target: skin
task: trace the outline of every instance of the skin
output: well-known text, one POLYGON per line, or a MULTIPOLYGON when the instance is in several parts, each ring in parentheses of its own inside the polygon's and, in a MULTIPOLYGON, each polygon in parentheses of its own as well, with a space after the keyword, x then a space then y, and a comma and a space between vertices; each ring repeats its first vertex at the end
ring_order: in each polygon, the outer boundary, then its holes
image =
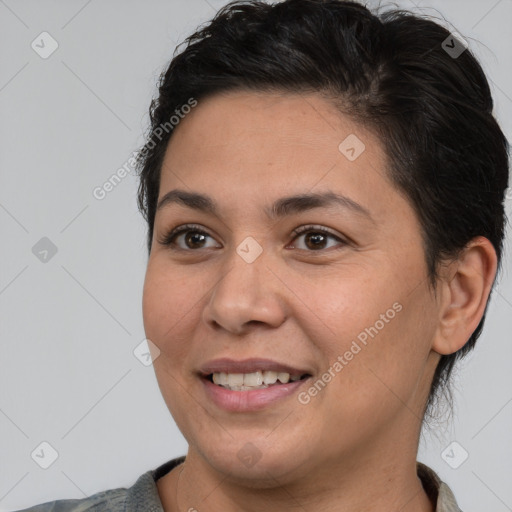
POLYGON ((207 194, 219 205, 219 217, 172 203, 157 211, 153 244, 144 285, 143 314, 146 334, 159 350, 153 366, 165 402, 189 445, 186 462, 158 480, 157 486, 165 511, 279 511, 378 511, 423 512, 435 510, 416 475, 416 458, 422 418, 434 370, 441 354, 450 354, 463 346, 481 319, 496 270, 496 255, 488 239, 476 237, 458 259, 443 265, 435 296, 429 288, 419 222, 410 204, 387 178, 385 148, 375 136, 348 117, 337 112, 327 100, 316 94, 300 95, 236 91, 204 99, 176 126, 163 162, 159 199, 175 188, 207 194), (208 399, 196 371, 206 362, 219 357, 238 359, 265 357, 310 370, 315 380, 323 375, 364 329, 374 325, 397 302, 403 307, 306 406, 294 394, 262 410, 244 413, 223 411, 208 399), (318 208, 269 221, 263 208, 282 196, 329 190, 346 195, 368 210, 373 220, 343 207, 318 208), (183 235, 174 240, 180 251, 158 243, 172 228, 189 223, 198 224, 209 236, 195 245, 183 235), (320 238, 320 249, 308 240, 308 233, 296 236, 293 229, 310 224, 325 227, 346 244, 330 237, 320 238), (349 161, 337 146, 351 133, 365 143, 365 149, 355 161, 349 161), (248 235, 257 240, 264 252, 253 262, 248 264, 235 250, 248 235), (236 455, 248 441, 256 446, 262 458, 247 468, 236 455))

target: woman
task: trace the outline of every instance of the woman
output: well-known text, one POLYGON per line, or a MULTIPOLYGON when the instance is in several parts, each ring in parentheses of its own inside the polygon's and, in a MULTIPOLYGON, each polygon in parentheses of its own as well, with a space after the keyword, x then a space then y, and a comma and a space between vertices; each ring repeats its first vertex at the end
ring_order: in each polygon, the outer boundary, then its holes
POLYGON ((141 476, 131 489, 112 489, 82 500, 65 500, 33 507, 32 511, 125 510, 205 511, 316 510, 431 512, 460 510, 451 490, 430 468, 416 461, 421 425, 446 387, 455 361, 470 352, 481 332, 489 299, 501 261, 505 219, 503 204, 508 179, 507 142, 492 114, 492 98, 482 69, 462 41, 434 22, 401 11, 375 16, 360 4, 333 0, 289 0, 273 5, 256 2, 233 3, 223 8, 207 26, 193 34, 162 76, 157 100, 151 104, 151 133, 139 156, 140 174, 139 205, 147 221, 149 258, 143 296, 143 317, 160 389, 169 409, 190 447, 187 454, 141 476))

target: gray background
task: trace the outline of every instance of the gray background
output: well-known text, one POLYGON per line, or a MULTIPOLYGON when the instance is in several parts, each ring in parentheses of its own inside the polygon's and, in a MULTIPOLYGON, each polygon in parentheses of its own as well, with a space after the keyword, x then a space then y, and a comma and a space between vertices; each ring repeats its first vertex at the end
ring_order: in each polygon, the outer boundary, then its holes
MULTIPOLYGON (((1 260, 0 273, 1 342, 0 363, 0 511, 12 510, 59 498, 80 498, 108 488, 132 485, 139 475, 186 451, 186 444, 162 400, 151 365, 146 367, 132 352, 144 338, 141 309, 141 296, 146 260, 145 225, 136 208, 136 179, 132 172, 101 201, 91 193, 121 167, 141 144, 148 121, 147 113, 158 75, 170 59, 177 43, 213 14, 226 1, 202 0, 170 1, 0 0, 0 186, 1 260), (50 33, 60 46, 45 60, 30 45, 44 30, 50 33), (42 469, 31 456, 40 447, 45 440, 58 452, 58 459, 47 469, 42 469), (31 250, 45 236, 58 248, 44 263, 31 250)), ((512 377, 511 366, 512 292, 509 229, 502 277, 490 307, 486 327, 476 349, 459 368, 456 381, 456 418, 423 435, 418 459, 430 465, 451 485, 463 511, 512 511, 512 377), (470 456, 456 469, 451 468, 463 459, 464 449, 470 456), (454 441, 458 443, 452 452, 445 450, 454 441)), ((445 17, 447 26, 462 33, 482 62, 493 86, 497 114, 509 139, 512 135, 512 35, 512 1, 404 0, 395 4, 406 9, 445 17)), ((512 192, 508 192, 507 209, 511 216, 512 192)))

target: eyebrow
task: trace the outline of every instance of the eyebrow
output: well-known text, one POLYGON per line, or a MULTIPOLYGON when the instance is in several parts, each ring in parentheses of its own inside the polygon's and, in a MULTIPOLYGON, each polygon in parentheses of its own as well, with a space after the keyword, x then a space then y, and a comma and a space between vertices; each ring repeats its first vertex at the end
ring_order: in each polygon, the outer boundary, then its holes
MULTIPOLYGON (((266 207, 264 211, 268 218, 272 220, 299 213, 317 208, 326 208, 330 206, 337 206, 342 207, 367 218, 375 224, 375 221, 367 209, 349 197, 329 191, 321 193, 308 193, 280 198, 273 203, 270 207, 266 207)), ((218 207, 213 199, 207 195, 178 189, 174 189, 165 194, 159 201, 156 209, 157 211, 171 204, 179 204, 183 206, 216 216, 220 216, 218 207)))

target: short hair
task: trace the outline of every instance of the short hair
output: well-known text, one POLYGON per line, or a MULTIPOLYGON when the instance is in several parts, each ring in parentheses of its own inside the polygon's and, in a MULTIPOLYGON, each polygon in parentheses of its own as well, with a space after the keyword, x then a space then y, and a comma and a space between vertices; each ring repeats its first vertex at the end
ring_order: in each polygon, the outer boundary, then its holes
MULTIPOLYGON (((359 3, 339 0, 286 0, 272 5, 264 2, 241 0, 224 5, 210 22, 201 27, 178 46, 168 68, 160 75, 158 97, 150 103, 150 126, 146 142, 139 154, 137 166, 140 174, 138 205, 148 225, 147 249, 150 253, 163 157, 173 130, 155 138, 155 132, 192 97, 199 101, 217 93, 241 90, 301 94, 318 93, 328 99, 339 112, 349 116, 376 135, 383 145, 387 159, 386 171, 391 181, 406 197, 419 219, 429 282, 435 293, 439 266, 443 261, 457 256, 474 237, 482 235, 491 242, 496 252, 500 271, 506 218, 504 208, 505 193, 508 183, 508 142, 493 115, 493 103, 488 82, 480 65, 468 48, 459 55, 447 51, 446 40, 451 48, 456 44, 449 31, 433 20, 399 9, 375 14, 359 3)), ((487 310, 487 304, 482 319, 464 346, 454 354, 441 356, 433 378, 425 412, 430 412, 441 391, 451 398, 449 380, 455 362, 471 350, 482 331, 487 310)))

